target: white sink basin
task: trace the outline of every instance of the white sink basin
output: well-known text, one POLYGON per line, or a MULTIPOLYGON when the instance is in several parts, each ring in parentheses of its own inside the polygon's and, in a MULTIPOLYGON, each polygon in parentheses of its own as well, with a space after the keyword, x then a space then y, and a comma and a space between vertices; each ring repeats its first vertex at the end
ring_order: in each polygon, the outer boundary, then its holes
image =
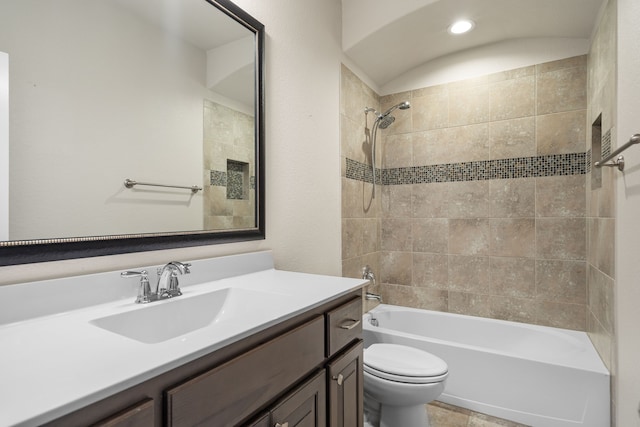
POLYGON ((137 341, 150 344, 162 342, 215 324, 256 314, 266 308, 281 305, 283 296, 282 295, 239 288, 227 288, 192 296, 183 296, 138 306, 132 310, 91 320, 91 324, 106 330, 137 341))

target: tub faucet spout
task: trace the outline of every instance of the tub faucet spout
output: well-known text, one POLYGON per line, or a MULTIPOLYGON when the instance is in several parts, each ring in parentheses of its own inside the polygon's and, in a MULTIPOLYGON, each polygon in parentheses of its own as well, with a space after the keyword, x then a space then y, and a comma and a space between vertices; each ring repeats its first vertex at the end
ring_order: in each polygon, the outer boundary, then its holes
POLYGON ((366 292, 365 294, 365 298, 368 300, 377 300, 378 302, 382 302, 382 300, 381 295, 372 293, 370 292, 366 292))

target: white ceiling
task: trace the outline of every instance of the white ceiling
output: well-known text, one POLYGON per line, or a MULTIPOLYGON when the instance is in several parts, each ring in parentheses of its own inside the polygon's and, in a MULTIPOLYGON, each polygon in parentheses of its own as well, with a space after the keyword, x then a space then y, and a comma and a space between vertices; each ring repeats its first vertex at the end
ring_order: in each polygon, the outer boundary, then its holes
POLYGON ((342 0, 343 16, 343 51, 374 83, 381 86, 417 67, 439 58, 469 49, 516 39, 548 38, 551 44, 554 38, 589 40, 604 0, 378 0, 342 0), (467 34, 454 36, 447 31, 452 22, 461 18, 472 19, 476 24, 476 28, 467 34))
POLYGON ((205 1, 201 0, 113 0, 122 6, 141 18, 191 43, 202 50, 206 51, 247 36, 251 34, 251 32, 205 1))

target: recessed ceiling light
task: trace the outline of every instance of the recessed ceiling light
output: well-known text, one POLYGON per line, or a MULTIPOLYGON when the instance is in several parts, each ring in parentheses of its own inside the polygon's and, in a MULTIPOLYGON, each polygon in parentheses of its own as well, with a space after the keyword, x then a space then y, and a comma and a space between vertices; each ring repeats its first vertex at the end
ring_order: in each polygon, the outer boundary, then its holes
POLYGON ((473 21, 469 20, 459 20, 452 24, 449 28, 449 32, 452 34, 462 34, 467 32, 471 30, 475 27, 475 23, 473 21))

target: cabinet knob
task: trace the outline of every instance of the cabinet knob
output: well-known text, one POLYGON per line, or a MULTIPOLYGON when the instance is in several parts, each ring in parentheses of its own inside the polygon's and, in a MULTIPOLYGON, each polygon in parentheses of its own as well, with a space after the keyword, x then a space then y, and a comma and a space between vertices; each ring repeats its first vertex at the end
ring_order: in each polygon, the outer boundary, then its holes
POLYGON ((337 381, 338 386, 342 386, 343 382, 344 382, 344 378, 342 374, 338 374, 337 376, 333 376, 332 379, 337 381))
POLYGON ((287 422, 283 422, 285 423, 277 423, 276 422, 275 427, 289 427, 289 423, 287 422))

